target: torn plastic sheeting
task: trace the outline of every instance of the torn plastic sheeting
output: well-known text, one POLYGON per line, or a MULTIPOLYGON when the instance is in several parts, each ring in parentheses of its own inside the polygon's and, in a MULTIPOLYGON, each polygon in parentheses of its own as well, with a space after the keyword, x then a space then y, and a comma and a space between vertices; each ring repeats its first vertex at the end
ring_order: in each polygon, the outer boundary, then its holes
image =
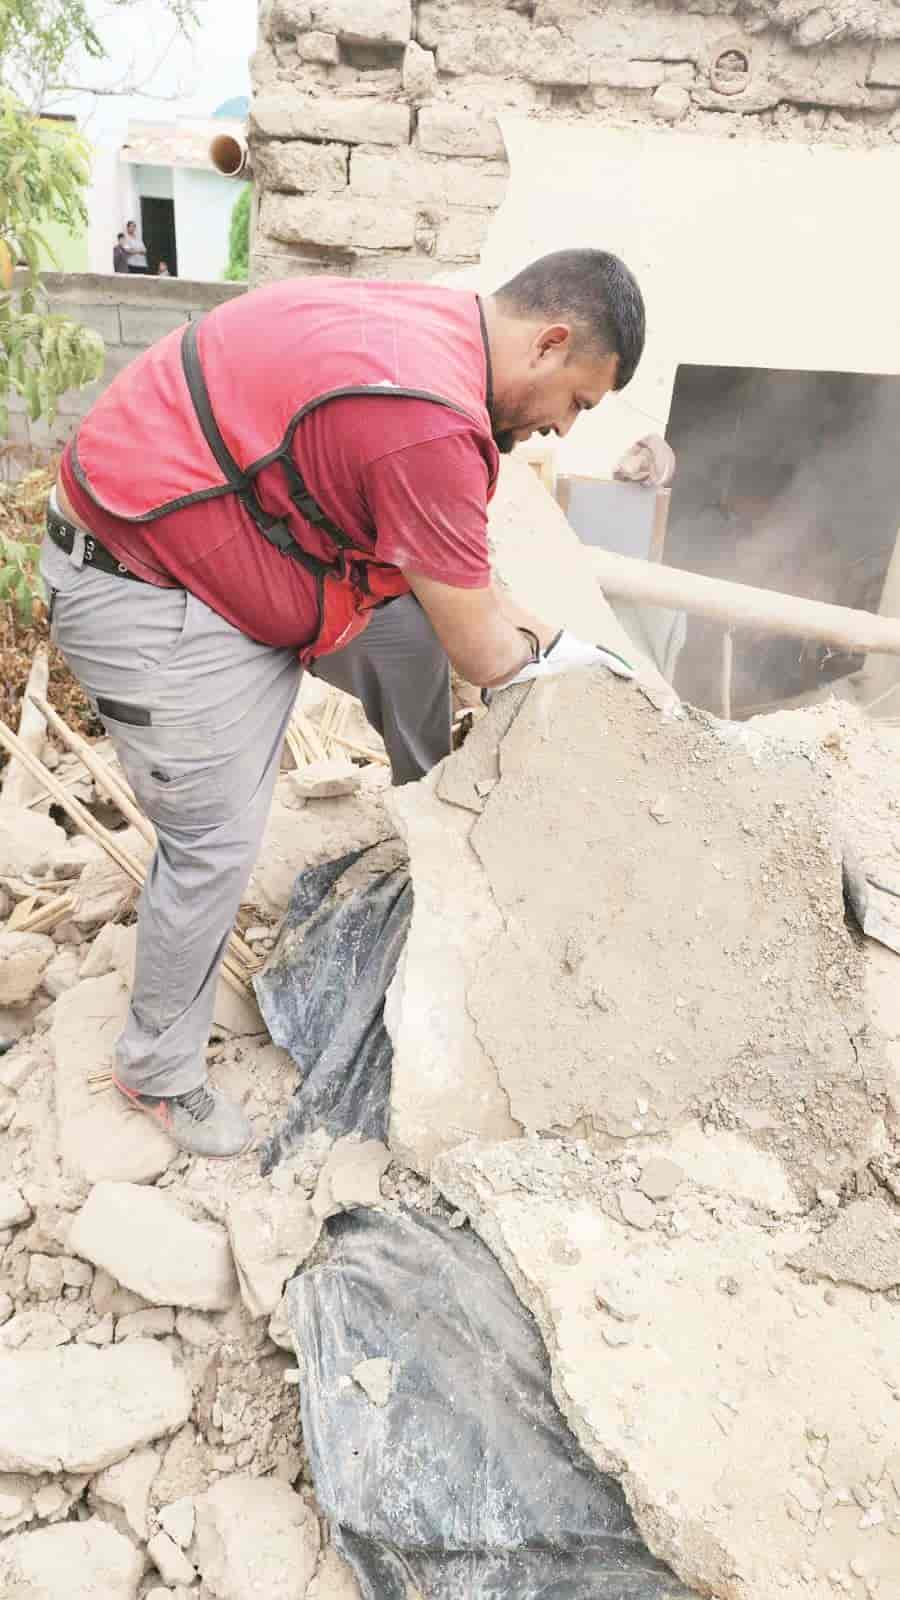
POLYGON ((497 1262, 474 1233, 418 1213, 393 1217, 369 1209, 331 1222, 329 1261, 294 1278, 288 1288, 288 1316, 300 1366, 303 1435, 319 1503, 356 1571, 365 1600, 408 1600, 414 1589, 429 1600, 662 1600, 690 1593, 644 1546, 618 1483, 598 1472, 570 1433, 551 1395, 549 1366, 539 1332, 497 1262), (385 1405, 374 1405, 351 1375, 360 1361, 385 1357, 393 1363, 393 1387, 385 1405))
POLYGON ((304 872, 296 879, 288 912, 272 960, 254 984, 260 1009, 274 1042, 289 1051, 302 1076, 287 1117, 261 1148, 261 1170, 265 1175, 308 1133, 322 1127, 334 1138, 356 1131, 364 1138, 385 1139, 388 1124, 392 1058, 392 1046, 383 1021, 384 998, 404 945, 412 908, 412 890, 407 869, 397 868, 380 874, 363 888, 343 896, 338 892, 343 875, 368 852, 360 850, 304 872))

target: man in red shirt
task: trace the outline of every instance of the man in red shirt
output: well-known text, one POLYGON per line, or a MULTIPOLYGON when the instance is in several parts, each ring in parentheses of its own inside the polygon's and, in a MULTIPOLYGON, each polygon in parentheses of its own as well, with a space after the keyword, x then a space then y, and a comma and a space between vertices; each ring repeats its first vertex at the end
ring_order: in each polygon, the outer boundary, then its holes
POLYGON ((490 297, 420 285, 300 278, 248 293, 150 347, 100 398, 66 451, 49 514, 41 567, 51 599, 52 635, 102 716, 139 803, 156 826, 158 844, 140 900, 136 971, 128 1019, 117 1049, 114 1082, 134 1106, 156 1118, 182 1148, 212 1157, 238 1154, 251 1142, 251 1124, 206 1079, 204 1055, 220 964, 261 837, 303 667, 357 696, 387 745, 395 783, 414 781, 450 751, 450 662, 474 684, 493 687, 595 661, 623 671, 618 659, 526 614, 491 580, 486 515, 501 455, 537 431, 565 436, 578 415, 630 380, 644 346, 644 310, 639 288, 623 263, 603 251, 574 250, 541 258, 490 297))

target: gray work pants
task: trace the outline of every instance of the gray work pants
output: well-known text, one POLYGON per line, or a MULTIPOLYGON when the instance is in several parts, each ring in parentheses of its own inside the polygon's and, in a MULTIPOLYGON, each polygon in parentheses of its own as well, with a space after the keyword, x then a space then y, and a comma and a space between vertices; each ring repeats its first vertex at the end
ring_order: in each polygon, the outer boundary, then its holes
MULTIPOLYGON (((138 904, 137 961, 129 1014, 117 1048, 117 1076, 142 1094, 183 1094, 202 1082, 220 963, 259 848, 277 775, 283 741, 302 675, 295 652, 253 642, 189 592, 155 587, 82 566, 78 549, 70 557, 46 538, 41 552, 41 574, 53 598, 52 637, 99 712, 141 808, 154 824, 158 841, 138 904)), ((316 663, 316 676, 360 697, 369 720, 386 741, 395 783, 414 781, 450 749, 451 705, 448 661, 427 618, 412 596, 403 596, 375 612, 366 631, 343 650, 316 663)))

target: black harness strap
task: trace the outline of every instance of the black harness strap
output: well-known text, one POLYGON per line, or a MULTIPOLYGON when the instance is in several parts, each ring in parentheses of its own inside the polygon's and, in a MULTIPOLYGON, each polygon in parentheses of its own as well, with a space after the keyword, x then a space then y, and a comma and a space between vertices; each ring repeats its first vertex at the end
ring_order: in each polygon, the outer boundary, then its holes
MULTIPOLYGON (((296 560, 318 576, 334 568, 331 564, 301 549, 293 537, 287 523, 267 513, 258 499, 251 474, 242 471, 223 438, 214 414, 198 351, 197 322, 187 324, 181 344, 182 363, 186 381, 200 426, 216 462, 263 537, 283 554, 296 560)), ((299 481, 305 493, 305 485, 298 472, 299 481)), ((340 543, 347 542, 341 533, 340 543)))

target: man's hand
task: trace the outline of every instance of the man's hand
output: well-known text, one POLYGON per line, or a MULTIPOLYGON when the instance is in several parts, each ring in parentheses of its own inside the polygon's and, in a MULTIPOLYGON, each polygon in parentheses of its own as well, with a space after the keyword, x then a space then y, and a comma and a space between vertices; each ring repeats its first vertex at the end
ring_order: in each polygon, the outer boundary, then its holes
POLYGON ((634 670, 628 662, 618 655, 599 646, 581 641, 564 628, 537 661, 528 663, 501 686, 527 682, 539 677, 555 676, 581 667, 602 665, 617 676, 628 679, 635 677, 634 670))
POLYGON ((476 686, 488 688, 505 683, 522 667, 533 658, 532 648, 524 633, 504 612, 493 587, 478 589, 460 589, 407 571, 406 577, 412 591, 426 612, 452 664, 463 678, 476 686))
POLYGON ((640 483, 656 488, 668 487, 672 483, 676 467, 676 456, 668 444, 660 435, 648 435, 635 443, 625 453, 614 470, 614 478, 620 481, 640 483))

